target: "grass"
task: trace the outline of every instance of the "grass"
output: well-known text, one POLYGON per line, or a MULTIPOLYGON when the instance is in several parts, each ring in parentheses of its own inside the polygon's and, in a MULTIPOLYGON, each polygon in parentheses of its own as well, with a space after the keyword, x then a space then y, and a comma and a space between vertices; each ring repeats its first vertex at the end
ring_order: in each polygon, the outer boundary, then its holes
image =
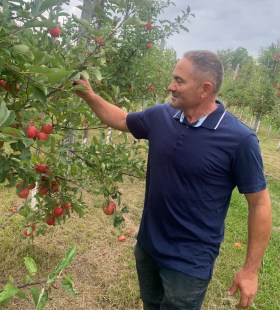
MULTIPOLYGON (((73 310, 141 310, 142 306, 139 294, 133 254, 133 249, 142 211, 145 183, 139 180, 132 182, 127 178, 123 184, 123 203, 128 205, 129 209, 124 226, 119 228, 113 228, 111 217, 103 214, 101 207, 103 200, 100 196, 85 195, 85 200, 89 207, 84 218, 72 216, 70 221, 60 227, 51 227, 45 236, 36 237, 33 242, 29 239, 24 238, 22 233, 23 223, 21 216, 10 211, 11 206, 19 206, 21 202, 15 194, 14 190, 5 188, 0 184, 0 229, 0 289, 5 284, 10 276, 14 277, 15 283, 20 284, 25 274, 25 269, 23 261, 23 256, 31 256, 36 260, 39 270, 38 280, 45 279, 72 244, 77 244, 77 251, 73 261, 67 272, 73 276, 75 283, 75 289, 81 293, 76 297, 72 297, 59 288, 52 291, 46 310, 64 309, 73 310), (121 234, 126 233, 126 229, 132 229, 134 233, 127 236, 127 242, 119 243, 117 238, 121 234), (99 204, 100 208, 92 207, 99 204)), ((216 262, 214 275, 208 290, 203 310, 225 310, 234 309, 239 296, 228 298, 226 293, 231 284, 234 274, 241 266, 246 253, 247 227, 247 207, 244 197, 234 191, 226 222, 225 239, 221 247, 220 255, 216 262), (242 244, 241 248, 235 247, 235 241, 242 244)), ((273 207, 273 229, 270 244, 264 257, 259 279, 259 291, 252 309, 267 310, 275 310, 280 309, 279 295, 280 269, 279 261, 280 245, 280 176, 279 151, 277 147, 279 136, 273 132, 267 139, 265 125, 258 134, 260 140, 273 207)), ((33 305, 28 301, 15 298, 7 307, 8 310, 34 309, 33 305)))

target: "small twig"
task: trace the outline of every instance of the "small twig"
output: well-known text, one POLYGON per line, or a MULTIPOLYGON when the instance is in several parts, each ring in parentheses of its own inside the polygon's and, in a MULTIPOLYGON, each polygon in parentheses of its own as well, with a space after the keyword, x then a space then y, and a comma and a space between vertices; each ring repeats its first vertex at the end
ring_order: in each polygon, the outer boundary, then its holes
POLYGON ((106 129, 107 127, 108 126, 103 126, 91 127, 77 128, 64 126, 60 126, 61 129, 78 130, 84 130, 86 128, 90 130, 101 129, 106 129))
POLYGON ((46 284, 47 282, 47 280, 42 280, 40 281, 27 283, 25 284, 17 285, 18 290, 19 289, 24 288, 30 286, 32 286, 40 284, 46 284))

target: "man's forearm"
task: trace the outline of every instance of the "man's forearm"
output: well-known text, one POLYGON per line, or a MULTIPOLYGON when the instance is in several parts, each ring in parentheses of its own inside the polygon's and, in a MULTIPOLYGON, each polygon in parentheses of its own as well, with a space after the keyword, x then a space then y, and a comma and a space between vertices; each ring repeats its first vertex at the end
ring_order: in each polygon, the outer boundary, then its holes
POLYGON ((261 199, 253 200, 248 200, 249 205, 248 224, 248 244, 247 253, 243 268, 249 271, 254 272, 258 272, 261 264, 264 253, 268 244, 271 232, 272 222, 271 210, 269 194, 267 190, 265 190, 259 198, 261 199))
POLYGON ((111 127, 122 131, 129 131, 127 127, 126 122, 127 112, 126 112, 114 105, 108 102, 97 94, 94 93, 90 95, 84 98, 84 99, 90 107, 102 122, 111 127))

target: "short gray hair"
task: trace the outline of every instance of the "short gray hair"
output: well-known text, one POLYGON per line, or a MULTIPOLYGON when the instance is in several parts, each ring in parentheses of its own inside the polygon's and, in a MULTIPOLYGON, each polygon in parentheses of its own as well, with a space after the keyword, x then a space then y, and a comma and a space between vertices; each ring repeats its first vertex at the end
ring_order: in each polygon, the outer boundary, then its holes
POLYGON ((193 66, 193 70, 194 78, 202 82, 208 79, 212 83, 213 87, 213 94, 217 94, 222 84, 223 80, 224 73, 223 66, 218 56, 214 53, 210 51, 204 50, 195 50, 191 51, 188 51, 184 53, 183 57, 191 61, 193 66))

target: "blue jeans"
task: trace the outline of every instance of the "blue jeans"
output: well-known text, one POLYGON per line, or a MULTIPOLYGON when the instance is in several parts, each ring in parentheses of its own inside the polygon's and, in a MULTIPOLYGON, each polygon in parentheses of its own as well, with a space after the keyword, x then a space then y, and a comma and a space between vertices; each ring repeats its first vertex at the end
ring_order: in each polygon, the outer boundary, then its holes
POLYGON ((158 266, 153 261, 141 248, 137 243, 135 249, 136 266, 138 277, 140 292, 144 307, 144 310, 200 310, 210 280, 204 280, 192 277, 178 271, 158 266))

